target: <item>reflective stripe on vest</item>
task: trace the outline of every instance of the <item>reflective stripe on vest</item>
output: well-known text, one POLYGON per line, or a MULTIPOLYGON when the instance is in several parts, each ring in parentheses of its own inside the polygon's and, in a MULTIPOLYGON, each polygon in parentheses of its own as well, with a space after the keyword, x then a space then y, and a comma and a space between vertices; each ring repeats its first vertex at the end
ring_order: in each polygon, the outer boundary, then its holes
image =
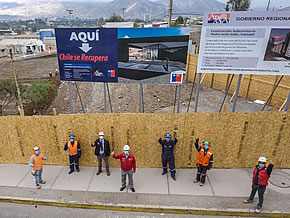
POLYGON ((32 168, 34 169, 32 170, 38 171, 36 170, 41 170, 42 168, 42 160, 43 158, 41 153, 40 153, 38 158, 37 155, 33 154, 32 156, 34 160, 32 168))
POLYGON ((69 154, 70 156, 77 155, 78 154, 78 150, 77 147, 78 143, 75 139, 74 144, 74 145, 73 147, 70 141, 68 141, 68 146, 69 154))
POLYGON ((207 166, 209 165, 209 161, 211 157, 212 153, 211 150, 207 150, 209 151, 205 154, 207 155, 204 155, 204 150, 202 147, 201 149, 198 153, 196 161, 196 164, 202 164, 203 166, 207 166))

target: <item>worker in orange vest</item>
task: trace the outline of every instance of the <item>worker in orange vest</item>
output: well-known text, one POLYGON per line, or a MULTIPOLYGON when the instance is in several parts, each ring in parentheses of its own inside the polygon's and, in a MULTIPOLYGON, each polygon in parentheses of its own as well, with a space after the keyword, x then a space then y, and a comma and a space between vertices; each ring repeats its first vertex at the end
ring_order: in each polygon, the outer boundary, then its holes
POLYGON ((206 140, 206 141, 203 142, 202 146, 199 146, 198 141, 199 143, 199 138, 197 138, 195 144, 196 150, 197 148, 198 153, 196 161, 197 171, 196 179, 192 182, 196 183, 200 182, 200 186, 202 186, 205 184, 206 172, 212 168, 213 160, 213 154, 210 148, 210 142, 206 140))
POLYGON ((34 147, 32 156, 30 157, 29 166, 32 167, 32 171, 31 172, 35 179, 36 188, 39 189, 41 188, 40 184, 45 184, 45 181, 43 181, 42 176, 42 171, 43 173, 42 166, 42 160, 47 160, 47 158, 41 154, 39 147, 35 146, 37 147, 34 147))
POLYGON ((64 148, 65 152, 67 150, 69 151, 69 155, 70 169, 69 173, 70 175, 73 171, 74 173, 74 165, 75 167, 77 172, 79 172, 79 159, 81 156, 81 151, 79 142, 76 140, 75 139, 75 135, 71 134, 70 136, 69 134, 69 141, 65 144, 64 148))

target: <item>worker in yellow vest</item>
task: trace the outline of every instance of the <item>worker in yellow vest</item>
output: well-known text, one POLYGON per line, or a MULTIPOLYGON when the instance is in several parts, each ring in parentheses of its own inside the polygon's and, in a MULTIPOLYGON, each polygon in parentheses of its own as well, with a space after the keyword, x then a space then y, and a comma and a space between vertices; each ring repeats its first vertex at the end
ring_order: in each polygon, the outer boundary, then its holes
POLYGON ((197 148, 198 154, 196 160, 197 172, 196 179, 192 182, 196 183, 200 182, 200 186, 202 186, 205 184, 206 172, 212 168, 213 160, 213 153, 210 148, 210 143, 208 140, 204 141, 203 142, 202 146, 199 146, 198 141, 199 143, 199 139, 197 137, 195 144, 196 150, 197 148))
POLYGON ((45 181, 43 181, 42 176, 43 169, 42 164, 42 160, 47 160, 47 158, 41 154, 39 147, 35 146, 37 147, 34 147, 32 156, 30 157, 29 166, 32 167, 32 171, 31 172, 35 179, 36 188, 39 189, 41 188, 40 184, 45 184, 45 181))
POLYGON ((76 168, 76 171, 79 172, 79 159, 81 156, 81 151, 79 142, 76 140, 75 139, 75 135, 71 134, 70 136, 69 134, 69 141, 65 144, 64 149, 65 151, 68 150, 69 154, 70 169, 69 173, 70 175, 73 171, 74 173, 74 168, 76 168))

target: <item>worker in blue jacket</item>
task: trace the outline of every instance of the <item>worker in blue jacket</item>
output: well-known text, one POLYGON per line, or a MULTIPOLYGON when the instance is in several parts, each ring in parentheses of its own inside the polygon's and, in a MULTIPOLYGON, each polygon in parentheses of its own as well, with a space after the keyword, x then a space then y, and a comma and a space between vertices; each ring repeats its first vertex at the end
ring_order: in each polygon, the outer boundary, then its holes
POLYGON ((158 142, 162 145, 162 164, 163 168, 162 175, 168 174, 167 173, 167 164, 169 161, 169 166, 172 179, 175 181, 176 181, 176 173, 175 166, 174 151, 174 147, 178 141, 175 137, 174 140, 171 140, 171 135, 170 133, 166 133, 164 137, 164 139, 159 138, 158 142))

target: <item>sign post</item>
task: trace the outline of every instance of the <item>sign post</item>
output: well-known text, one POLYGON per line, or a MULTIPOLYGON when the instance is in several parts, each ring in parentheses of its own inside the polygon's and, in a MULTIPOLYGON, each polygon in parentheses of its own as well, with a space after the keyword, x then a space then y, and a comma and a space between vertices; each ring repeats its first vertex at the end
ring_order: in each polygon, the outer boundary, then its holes
POLYGON ((170 78, 170 83, 173 84, 178 84, 179 88, 178 101, 177 109, 177 113, 181 112, 180 111, 180 107, 181 95, 181 86, 183 82, 184 76, 184 71, 174 71, 176 72, 172 72, 170 78))

